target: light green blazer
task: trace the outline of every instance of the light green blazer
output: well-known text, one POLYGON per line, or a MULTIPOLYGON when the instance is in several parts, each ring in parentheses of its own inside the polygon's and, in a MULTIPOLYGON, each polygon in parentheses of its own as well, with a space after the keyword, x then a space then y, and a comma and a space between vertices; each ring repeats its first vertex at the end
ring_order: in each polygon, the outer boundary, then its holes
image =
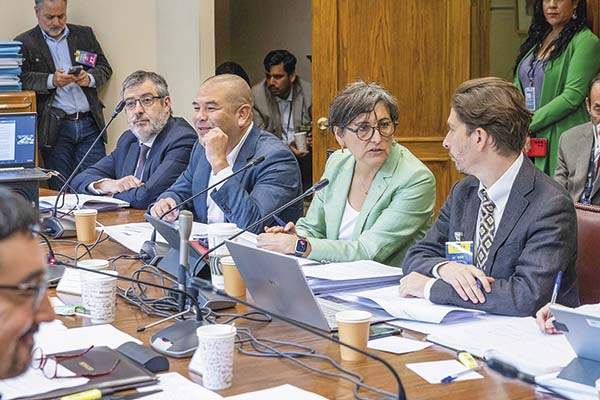
POLYGON ((394 142, 390 154, 376 175, 357 219, 351 241, 337 240, 342 219, 355 167, 355 158, 348 152, 335 151, 327 162, 323 177, 329 179, 329 185, 315 194, 306 216, 297 221, 297 233, 308 238, 312 248, 308 258, 325 262, 339 262, 361 260, 373 260, 389 265, 401 267, 407 249, 418 239, 422 238, 432 222, 435 199, 435 179, 431 171, 406 148, 394 142))
MULTIPOLYGON (((556 59, 547 63, 540 95, 540 106, 535 112, 530 126, 532 137, 546 138, 548 142, 548 153, 546 157, 538 157, 534 159, 536 166, 553 177, 557 162, 559 138, 562 134, 571 128, 589 121, 590 119, 586 109, 584 100, 587 94, 590 81, 600 70, 600 40, 587 28, 574 35, 570 42, 556 59)), ((517 71, 514 84, 523 92, 522 84, 517 71)), ((520 62, 516 70, 519 71, 522 61, 533 51, 533 47, 520 62)))

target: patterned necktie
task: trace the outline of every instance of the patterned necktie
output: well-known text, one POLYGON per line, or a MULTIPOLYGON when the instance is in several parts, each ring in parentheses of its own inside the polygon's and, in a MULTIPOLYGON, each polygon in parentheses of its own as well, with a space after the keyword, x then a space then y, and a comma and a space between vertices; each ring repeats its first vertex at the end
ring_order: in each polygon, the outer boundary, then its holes
POLYGON ((141 143, 140 144, 140 151, 136 168, 134 175, 137 178, 141 180, 142 178, 143 173, 148 153, 150 149, 150 147, 141 143))
POLYGON ((495 231, 494 211, 496 206, 489 198, 485 189, 482 188, 479 193, 481 198, 480 218, 479 231, 478 229, 479 238, 476 264, 477 268, 484 270, 485 265, 493 242, 495 231))

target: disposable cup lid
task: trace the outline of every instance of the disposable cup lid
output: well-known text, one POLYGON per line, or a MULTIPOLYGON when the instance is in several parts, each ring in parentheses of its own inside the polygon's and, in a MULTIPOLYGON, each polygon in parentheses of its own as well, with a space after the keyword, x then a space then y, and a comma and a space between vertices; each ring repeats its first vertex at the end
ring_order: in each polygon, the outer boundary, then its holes
POLYGON ((109 264, 110 263, 106 260, 100 259, 91 259, 87 260, 83 260, 78 262, 77 265, 81 267, 89 269, 100 270, 106 268, 108 268, 109 264))
POLYGON ((78 210, 74 210, 73 213, 75 215, 85 216, 90 215, 97 215, 98 211, 99 210, 93 209, 76 209, 78 210))
POLYGON ((196 332, 199 337, 212 337, 216 338, 221 337, 227 337, 233 335, 237 332, 235 326, 226 324, 212 324, 210 325, 204 325, 197 328, 196 332))
POLYGON ((371 320, 372 315, 370 312, 359 310, 347 310, 336 313, 336 318, 337 322, 352 323, 356 323, 367 322, 371 320))

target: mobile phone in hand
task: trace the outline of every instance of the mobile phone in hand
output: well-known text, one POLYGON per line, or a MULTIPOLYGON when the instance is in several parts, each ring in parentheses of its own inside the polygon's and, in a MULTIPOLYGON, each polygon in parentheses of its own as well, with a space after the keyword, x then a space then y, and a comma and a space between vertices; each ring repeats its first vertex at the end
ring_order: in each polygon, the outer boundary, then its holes
POLYGON ((76 76, 80 74, 80 73, 83 69, 83 67, 78 65, 79 66, 74 66, 70 67, 67 73, 71 75, 72 75, 76 76))

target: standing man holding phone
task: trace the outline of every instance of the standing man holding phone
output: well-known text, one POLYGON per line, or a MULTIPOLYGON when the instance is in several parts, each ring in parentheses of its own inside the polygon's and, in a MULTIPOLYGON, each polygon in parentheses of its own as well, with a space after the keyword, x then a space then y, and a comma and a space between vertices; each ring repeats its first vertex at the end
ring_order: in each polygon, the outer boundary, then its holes
MULTIPOLYGON (((45 167, 60 172, 65 178, 69 176, 77 165, 105 124, 102 112, 103 107, 97 95, 97 88, 105 84, 112 74, 112 69, 90 27, 67 24, 67 0, 35 0, 34 8, 39 25, 14 39, 23 43, 23 71, 22 75, 23 89, 36 91, 38 120, 38 141, 45 167)), ((104 157, 106 153, 104 143, 99 141, 94 147, 81 168, 85 169, 104 157)), ((62 186, 59 180, 52 178, 49 182, 50 188, 57 190, 62 186)))

